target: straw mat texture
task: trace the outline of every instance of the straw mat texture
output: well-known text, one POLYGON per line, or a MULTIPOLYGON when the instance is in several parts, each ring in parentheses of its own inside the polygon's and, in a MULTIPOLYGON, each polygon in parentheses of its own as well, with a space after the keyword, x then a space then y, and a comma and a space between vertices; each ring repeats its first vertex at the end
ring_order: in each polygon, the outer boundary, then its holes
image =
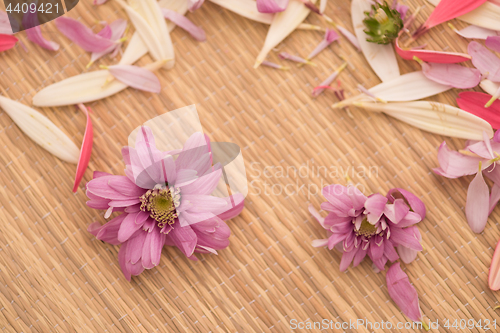
MULTIPOLYGON (((200 10, 187 16, 207 31, 208 41, 200 44, 177 27, 172 33, 177 59, 174 69, 158 71, 163 89, 159 95, 128 89, 112 97, 91 104, 95 135, 94 152, 83 182, 89 181, 94 170, 124 175, 120 149, 133 129, 159 114, 195 103, 206 133, 215 141, 236 142, 243 150, 250 187, 243 214, 228 222, 232 232, 230 247, 216 255, 198 255, 200 262, 188 261, 177 248, 164 248, 160 265, 126 282, 117 262, 118 248, 97 240, 85 230, 94 221, 105 222, 102 212, 87 208, 83 184, 75 195, 71 191, 76 167, 55 158, 24 135, 4 111, 0 113, 0 330, 13 332, 290 332, 290 320, 343 322, 354 320, 404 322, 408 321, 390 299, 385 283, 385 273, 373 273, 369 260, 343 273, 339 272, 340 253, 310 246, 312 240, 326 237, 326 232, 307 212, 309 202, 318 208, 323 199, 318 189, 329 183, 345 183, 345 172, 369 194, 400 187, 417 193, 429 208, 426 220, 419 224, 425 249, 411 265, 402 265, 420 295, 421 306, 427 320, 495 320, 499 294, 488 290, 487 275, 493 249, 500 236, 498 228, 499 209, 493 213, 483 234, 472 234, 463 213, 469 179, 447 180, 430 172, 437 165, 436 150, 444 139, 454 149, 463 147, 463 141, 426 133, 386 116, 351 108, 352 119, 345 110, 331 110, 336 97, 328 90, 315 100, 310 96, 313 89, 347 58, 350 64, 340 77, 348 97, 354 95, 358 82, 368 88, 380 82, 363 57, 344 38, 316 57, 317 67, 291 65, 288 72, 262 67, 254 71, 252 67, 266 35, 267 26, 247 20, 207 1, 200 10)), ((29 105, 39 89, 85 71, 91 56, 57 32, 53 22, 42 26, 43 34, 62 45, 58 52, 45 51, 27 40, 24 32, 18 34, 29 52, 20 47, 0 54, 0 93, 29 105)), ((74 107, 38 108, 80 146, 85 126, 85 116, 74 107)), ((113 1, 95 8, 89 0, 83 0, 69 15, 98 30, 96 20, 110 21, 127 15, 113 1)), ((465 51, 467 43, 442 24, 418 41, 433 49, 465 51)), ((296 31, 280 45, 280 50, 306 56, 324 36, 322 32, 296 31)), ((349 0, 330 0, 326 13, 352 31, 349 0)), ((457 90, 431 98, 454 105, 457 90)), ((418 70, 420 65, 399 59, 402 73, 418 70)), ((323 20, 311 13, 306 22, 327 27, 323 20)), ((431 6, 423 7, 418 23, 430 14, 431 6)), ((107 57, 89 69, 114 63, 107 57)), ((345 332, 366 332, 374 330, 359 327, 345 332)), ((152 61, 148 55, 139 61, 140 66, 152 61)), ((410 0, 412 10, 424 0, 410 0)), ((439 328, 441 332, 457 332, 456 328, 439 328)), ((276 54, 270 54, 270 60, 280 62, 276 54)), ((414 331, 394 328, 392 332, 414 331)), ((483 330, 465 328, 463 332, 483 330)))

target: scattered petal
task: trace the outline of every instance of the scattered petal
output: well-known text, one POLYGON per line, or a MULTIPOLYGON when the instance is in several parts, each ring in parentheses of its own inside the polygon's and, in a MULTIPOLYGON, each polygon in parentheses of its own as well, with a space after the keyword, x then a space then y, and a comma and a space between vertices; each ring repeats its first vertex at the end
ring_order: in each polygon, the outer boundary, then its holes
POLYGON ((481 233, 484 229, 487 223, 489 212, 489 198, 490 196, 489 189, 484 179, 482 171, 481 162, 479 164, 479 171, 469 185, 465 210, 468 223, 474 233, 481 233))
POLYGON ((340 67, 335 70, 332 74, 319 85, 318 89, 315 88, 312 93, 313 97, 316 97, 320 95, 324 90, 324 89, 320 87, 325 86, 329 86, 338 75, 344 70, 347 65, 347 63, 343 63, 340 67))
POLYGON ((491 96, 487 94, 479 92, 460 92, 457 101, 458 104, 461 109, 470 113, 485 120, 495 129, 500 129, 500 101, 498 100, 495 101, 487 108, 484 106, 491 100, 491 96))
POLYGON ((29 11, 24 14, 22 22, 26 30, 27 38, 31 41, 43 48, 54 51, 57 51, 60 47, 58 43, 51 41, 46 40, 41 33, 41 29, 39 25, 39 21, 36 12, 32 13, 29 11))
MULTIPOLYGON (((108 25, 111 33, 110 40, 116 42, 120 40, 125 32, 127 25, 126 20, 122 19, 117 19, 108 25)), ((89 65, 87 67, 105 55, 109 53, 113 52, 119 48, 121 44, 117 43, 112 45, 106 49, 100 52, 93 52, 91 56, 91 60, 89 65)))
POLYGON ((289 70, 289 67, 288 67, 281 65, 265 60, 266 61, 263 61, 261 65, 262 65, 278 69, 285 70, 289 70))
POLYGON ((458 2, 455 0, 441 0, 431 14, 427 20, 414 34, 414 38, 417 38, 426 32, 431 28, 445 22, 463 15, 468 13, 472 11, 482 5, 487 0, 461 0, 458 2))
POLYGON ((285 52, 282 52, 278 54, 278 55, 280 59, 288 60, 304 64, 308 64, 314 66, 316 66, 317 65, 313 63, 308 60, 302 58, 285 52))
POLYGON ((333 42, 339 39, 340 38, 336 31, 332 29, 327 29, 325 35, 324 39, 319 43, 315 49, 311 52, 307 58, 307 59, 311 59, 321 52, 333 42))
POLYGON ((320 4, 319 7, 320 13, 324 13, 325 9, 326 9, 327 1, 328 0, 320 0, 320 4))
POLYGON ((382 112, 418 128, 429 132, 447 136, 473 140, 482 140, 484 130, 490 138, 494 135, 490 124, 484 120, 472 114, 449 105, 435 102, 419 101, 414 102, 398 103, 382 103, 354 102, 353 105, 364 108, 370 111, 382 112))
POLYGON ((81 148, 76 171, 75 181, 73 189, 73 192, 77 193, 76 192, 86 170, 89 163, 93 145, 93 127, 91 119, 89 113, 88 109, 82 104, 77 107, 85 113, 87 120, 85 131, 81 148))
POLYGON ((2 52, 10 49, 14 47, 18 40, 15 36, 4 34, 0 34, 0 52, 2 52))
POLYGON ((466 67, 455 64, 428 63, 421 61, 418 57, 414 57, 414 59, 421 64, 424 75, 429 79, 441 84, 450 86, 461 89, 466 89, 475 87, 481 82, 481 73, 478 69, 466 67))
POLYGON ((6 34, 10 35, 13 34, 13 33, 10 21, 6 12, 0 11, 0 35, 2 34, 6 34))
POLYGON ((91 29, 87 27, 80 22, 76 20, 69 18, 65 16, 61 16, 55 20, 56 27, 67 37, 86 51, 91 52, 101 52, 112 46, 115 42, 107 38, 103 37, 98 34, 93 33, 91 29))
POLYGON ((186 31, 195 39, 199 41, 206 41, 206 35, 203 29, 199 27, 194 24, 186 17, 172 10, 162 8, 162 12, 164 17, 177 25, 181 28, 186 31))
POLYGON ((488 48, 497 52, 500 52, 500 36, 490 36, 486 38, 485 44, 488 48))
POLYGON ((204 1, 205 0, 188 0, 188 8, 190 12, 192 12, 198 9, 203 5, 204 1))
POLYGON ((399 55, 404 59, 408 60, 412 60, 415 56, 422 60, 426 62, 441 63, 458 63, 470 60, 471 56, 467 54, 451 52, 436 51, 432 50, 410 49, 403 49, 399 46, 399 42, 397 38, 395 45, 396 50, 399 55))
POLYGON ((350 31, 343 27, 339 25, 336 26, 336 27, 345 38, 347 38, 350 43, 357 48, 358 51, 361 51, 361 46, 356 36, 350 32, 350 31))
POLYGON ((101 5, 107 2, 109 0, 93 0, 93 4, 96 5, 101 5))
POLYGON ((476 26, 477 25, 471 25, 461 30, 457 30, 451 23, 447 23, 456 33, 465 38, 470 39, 480 39, 485 40, 490 36, 498 36, 497 32, 492 30, 476 26))
POLYGON ((46 117, 37 111, 25 105, 2 96, 0 96, 0 106, 11 118, 22 131, 34 141, 49 152, 64 161, 75 164, 78 162, 79 151, 77 147, 71 140, 71 139, 46 117))
MULTIPOLYGON (((458 17, 462 21, 485 28, 489 29, 494 30, 498 29, 498 23, 500 20, 500 7, 487 1, 475 9, 468 13, 458 17)), ((436 6, 440 3, 440 0, 426 0, 436 6)))
POLYGON ((141 67, 130 65, 114 65, 107 68, 111 74, 118 80, 127 85, 136 89, 156 93, 161 93, 161 85, 159 80, 157 76, 151 71, 147 69, 141 67))
POLYGON ((417 292, 410 282, 407 275, 402 270, 399 262, 395 262, 388 270, 386 274, 386 279, 388 291, 391 298, 405 315, 413 321, 418 322, 422 322, 424 325, 417 292))
POLYGON ((351 12, 352 20, 356 35, 361 49, 366 59, 374 71, 381 80, 385 82, 393 79, 400 75, 399 67, 397 61, 392 45, 380 45, 366 41, 369 36, 364 31, 364 27, 363 20, 365 16, 364 12, 369 12, 371 9, 370 2, 363 0, 352 0, 351 5, 351 12))
POLYGON ((486 76, 490 80, 496 82, 500 82, 500 58, 499 58, 485 47, 474 41, 468 44, 468 52, 472 57, 472 62, 475 67, 480 70, 482 74, 486 76))
POLYGON ((257 8, 260 13, 275 13, 284 11, 287 8, 289 0, 257 0, 256 2, 257 8))
POLYGON ((270 25, 272 22, 275 14, 267 13, 261 13, 257 10, 256 1, 252 0, 237 0, 239 1, 231 0, 210 0, 210 1, 239 15, 245 17, 254 21, 270 25))

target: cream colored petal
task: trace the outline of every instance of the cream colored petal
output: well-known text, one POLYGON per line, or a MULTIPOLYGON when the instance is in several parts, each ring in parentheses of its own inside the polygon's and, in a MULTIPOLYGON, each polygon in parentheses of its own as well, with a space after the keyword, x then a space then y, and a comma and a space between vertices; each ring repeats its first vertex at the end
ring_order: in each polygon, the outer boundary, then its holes
MULTIPOLYGON (((285 11, 281 12, 275 14, 264 43, 264 45, 257 58, 254 68, 257 68, 265 59, 268 53, 280 43, 303 22, 310 12, 310 11, 303 3, 298 0, 290 0, 289 4, 285 11)), ((312 1, 314 4, 315 0, 312 1)))
POLYGON ((447 136, 473 140, 482 140, 483 136, 483 131, 487 133, 488 137, 493 137, 493 130, 490 124, 484 120, 476 116, 455 107, 441 103, 424 101, 416 101, 418 102, 395 103, 381 103, 355 102, 354 105, 370 111, 382 112, 423 130, 434 133, 447 136))
MULTIPOLYGON (((458 19, 468 23, 496 31, 500 31, 500 7, 487 1, 474 10, 462 16, 458 17, 458 19)), ((439 4, 440 0, 426 0, 435 6, 439 4)))
POLYGON ((352 20, 356 35, 364 55, 371 67, 380 79, 385 82, 393 79, 400 75, 399 68, 393 45, 383 45, 369 42, 365 39, 368 37, 364 31, 365 28, 363 22, 365 11, 371 11, 371 4, 366 0, 352 0, 351 7, 351 12, 352 20))
POLYGON ((256 1, 252 0, 209 0, 212 2, 237 14, 241 16, 245 17, 254 21, 266 24, 271 24, 274 14, 266 13, 261 13, 257 10, 256 1))
POLYGON ((485 79, 480 83, 480 87, 487 93, 493 96, 498 90, 500 87, 500 83, 493 82, 487 79, 485 79))
POLYGON ((70 138, 46 117, 37 111, 25 105, 2 96, 0 96, 0 106, 11 118, 22 131, 34 141, 49 152, 64 161, 75 164, 78 162, 79 154, 79 149, 70 138))

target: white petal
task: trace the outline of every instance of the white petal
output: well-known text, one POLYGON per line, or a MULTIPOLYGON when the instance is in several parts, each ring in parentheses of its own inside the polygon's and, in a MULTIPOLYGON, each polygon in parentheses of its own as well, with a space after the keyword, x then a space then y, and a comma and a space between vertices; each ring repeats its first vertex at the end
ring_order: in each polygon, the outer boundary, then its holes
POLYGON ((357 102, 352 104, 358 106, 370 111, 382 112, 423 130, 442 135, 472 140, 483 140, 483 130, 491 138, 493 135, 493 130, 490 124, 484 120, 467 112, 452 106, 436 102, 420 101, 415 102, 397 103, 379 103, 357 102))
POLYGON ((70 138, 46 117, 37 111, 25 105, 2 96, 0 96, 0 106, 11 118, 24 133, 43 148, 62 160, 74 164, 78 163, 79 153, 79 149, 70 138))
POLYGON ((480 87, 487 93, 493 96, 498 90, 500 87, 500 83, 498 83, 485 79, 480 83, 480 87))
POLYGON ((371 10, 371 3, 365 0, 352 0, 351 7, 351 12, 352 20, 356 35, 360 44, 363 53, 366 59, 374 71, 381 80, 385 82, 393 79, 400 75, 399 68, 393 46, 391 44, 387 45, 382 45, 369 42, 365 39, 368 37, 364 31, 365 28, 363 22, 365 16, 363 12, 371 10))
MULTIPOLYGON (((271 24, 262 49, 257 58, 254 68, 257 68, 265 59, 268 53, 280 43, 303 22, 310 12, 310 11, 303 3, 298 0, 291 0, 286 10, 282 12, 276 13, 271 24)), ((312 0, 313 4, 316 0, 312 0)))
MULTIPOLYGON (((471 24, 488 29, 495 30, 495 31, 500 29, 499 25, 500 19, 500 7, 487 1, 474 10, 464 15, 458 17, 458 19, 471 24)), ((439 5, 440 0, 426 0, 435 6, 439 5)))
POLYGON ((257 10, 256 1, 254 0, 209 0, 212 2, 233 12, 241 16, 245 17, 254 21, 266 24, 271 24, 274 16, 274 14, 266 13, 261 13, 257 10))

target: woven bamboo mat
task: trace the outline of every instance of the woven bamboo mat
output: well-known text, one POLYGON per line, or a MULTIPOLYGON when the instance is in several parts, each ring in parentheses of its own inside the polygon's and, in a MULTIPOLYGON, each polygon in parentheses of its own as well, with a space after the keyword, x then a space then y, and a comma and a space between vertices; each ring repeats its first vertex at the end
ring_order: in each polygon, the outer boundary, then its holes
MULTIPOLYGON (((71 192, 75 166, 61 162, 26 137, 4 112, 0 113, 0 330, 7 332, 289 332, 291 319, 299 322, 329 320, 342 323, 351 320, 407 322, 389 297, 385 283, 385 273, 375 274, 368 261, 343 273, 339 272, 340 253, 311 247, 311 240, 325 237, 325 232, 306 210, 309 202, 318 207, 323 200, 318 188, 331 183, 345 183, 343 175, 347 170, 354 182, 363 185, 366 194, 401 187, 419 194, 429 210, 426 220, 419 224, 425 249, 412 264, 403 266, 418 291, 423 311, 429 320, 495 320, 499 294, 488 290, 487 273, 494 247, 500 235, 498 228, 499 210, 494 211, 483 234, 473 234, 465 222, 464 207, 469 179, 448 180, 434 175, 430 169, 437 166, 436 149, 445 138, 452 148, 460 148, 464 142, 426 133, 391 118, 351 107, 353 119, 344 111, 330 109, 336 98, 328 92, 313 100, 310 91, 347 58, 350 63, 340 78, 348 96, 355 95, 357 82, 369 88, 379 82, 365 60, 344 38, 316 57, 317 67, 293 67, 288 73, 268 68, 251 69, 265 37, 267 26, 240 17, 209 2, 188 17, 207 32, 208 42, 198 43, 177 27, 172 34, 178 62, 172 71, 160 71, 163 91, 158 95, 129 90, 92 104, 95 139, 94 151, 84 181, 90 180, 93 170, 124 174, 120 150, 132 129, 162 113, 195 103, 205 130, 213 140, 236 142, 243 150, 250 190, 243 213, 228 223, 232 231, 230 247, 216 255, 199 255, 200 261, 192 262, 174 248, 164 248, 160 265, 126 282, 117 263, 118 248, 96 240, 86 229, 91 222, 104 222, 103 213, 87 208, 85 191, 71 192)), ((29 105, 37 90, 84 71, 90 56, 57 32, 52 22, 42 27, 44 34, 62 45, 58 52, 46 51, 27 41, 25 33, 19 33, 29 52, 19 47, 0 54, 0 93, 29 105)), ((38 108, 80 145, 85 125, 85 116, 74 107, 38 108)), ((125 15, 114 2, 95 8, 89 0, 83 0, 70 15, 93 27, 98 19, 110 21, 125 15)), ((280 45, 281 50, 306 56, 324 36, 321 32, 296 31, 280 45)), ((466 43, 443 24, 421 39, 433 49, 466 50, 466 43)), ((330 0, 326 13, 352 30, 349 1, 330 0)), ((456 90, 431 99, 455 105, 456 90)), ((420 69, 418 64, 400 61, 402 73, 420 69)), ((306 22, 326 26, 321 19, 311 14, 306 22)), ((410 0, 409 6, 424 5, 424 0, 410 0)), ((423 9, 419 22, 430 13, 429 5, 423 9)), ((367 332, 371 329, 344 329, 348 332, 367 332)), ((147 55, 138 64, 152 61, 147 55)), ((113 63, 108 57, 98 64, 113 63)), ((457 332, 453 327, 439 331, 457 332)), ((270 60, 279 61, 275 53, 270 60)))

